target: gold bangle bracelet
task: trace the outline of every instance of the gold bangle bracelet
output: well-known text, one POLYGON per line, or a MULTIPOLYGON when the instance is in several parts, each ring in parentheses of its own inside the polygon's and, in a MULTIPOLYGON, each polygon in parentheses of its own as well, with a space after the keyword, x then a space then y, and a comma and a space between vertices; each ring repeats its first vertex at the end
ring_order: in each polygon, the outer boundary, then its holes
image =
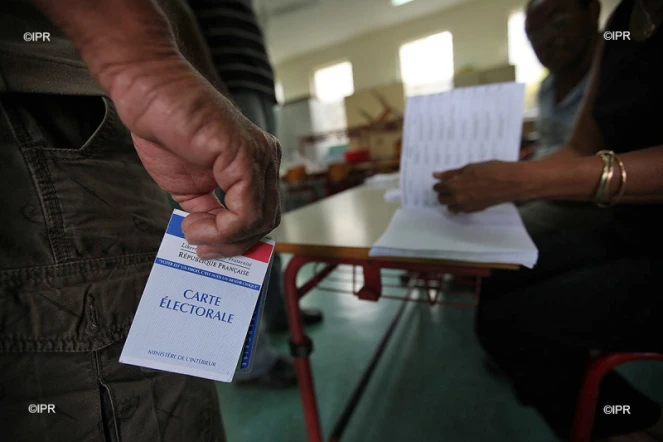
POLYGON ((618 156, 614 156, 620 168, 621 172, 621 181, 619 190, 617 194, 614 199, 615 203, 617 203, 623 196, 625 192, 625 191, 627 176, 626 170, 624 164, 618 156))
POLYGON ((617 193, 611 199, 606 207, 611 207, 618 203, 623 196, 625 192, 626 180, 627 176, 624 164, 618 156, 614 154, 614 159, 617 163, 620 169, 620 184, 617 193))
POLYGON ((605 183, 609 166, 609 161, 608 157, 603 154, 603 152, 598 152, 600 153, 595 154, 600 157, 603 162, 603 166, 602 171, 595 195, 594 200, 595 202, 599 202, 602 194, 604 190, 605 183))
POLYGON ((604 209, 609 203, 610 184, 614 173, 614 152, 606 150, 602 150, 595 155, 602 157, 604 164, 603 171, 601 176, 599 185, 595 197, 595 204, 604 209))

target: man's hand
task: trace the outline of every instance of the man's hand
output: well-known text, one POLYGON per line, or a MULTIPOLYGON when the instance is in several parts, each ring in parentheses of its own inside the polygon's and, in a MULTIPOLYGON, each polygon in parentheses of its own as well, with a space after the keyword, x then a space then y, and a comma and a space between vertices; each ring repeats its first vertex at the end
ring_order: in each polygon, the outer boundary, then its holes
POLYGON ((119 0, 96 2, 85 0, 35 0, 36 5, 54 22, 60 26, 77 48, 100 86, 111 98, 123 123, 131 131, 138 154, 149 173, 162 188, 170 193, 183 209, 191 213, 182 224, 187 241, 198 246, 198 254, 204 258, 241 254, 280 223, 279 174, 281 151, 276 139, 253 125, 180 54, 167 18, 154 0, 119 0), (212 192, 218 187, 225 191, 224 208, 212 192))
POLYGON ((507 202, 518 200, 528 184, 524 170, 523 163, 515 163, 494 161, 471 164, 462 168, 445 172, 437 172, 432 175, 440 181, 434 185, 434 189, 438 194, 438 200, 443 205, 447 205, 449 210, 453 213, 467 212, 468 213, 483 210, 491 206, 507 202))
MULTIPOLYGON (((137 151, 146 169, 159 185, 173 196, 183 209, 191 213, 182 224, 187 242, 199 246, 198 253, 202 258, 240 255, 280 223, 279 172, 281 153, 278 141, 254 125, 201 77, 191 70, 174 76, 181 79, 165 82, 153 81, 147 78, 128 83, 131 87, 115 91, 117 109, 122 119, 131 131, 137 151), (223 208, 213 192, 218 186, 225 192, 223 208)), ((155 74, 155 80, 174 74, 164 71, 170 67, 164 66, 155 74)))

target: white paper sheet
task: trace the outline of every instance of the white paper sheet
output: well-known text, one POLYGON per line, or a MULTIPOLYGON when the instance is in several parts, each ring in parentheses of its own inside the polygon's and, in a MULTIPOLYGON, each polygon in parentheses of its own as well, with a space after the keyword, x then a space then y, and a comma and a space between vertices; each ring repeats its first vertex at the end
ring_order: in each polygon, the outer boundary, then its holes
POLYGON ((387 229, 371 250, 370 256, 394 256, 432 258, 476 262, 518 264, 532 268, 538 259, 538 251, 528 234, 514 204, 505 204, 490 208, 480 213, 453 215, 440 205, 433 187, 436 181, 432 173, 456 169, 471 163, 493 160, 518 161, 523 117, 524 84, 505 83, 477 87, 456 89, 446 93, 409 98, 406 105, 402 155, 400 189, 385 193, 385 199, 392 200, 399 194, 402 207, 396 212, 387 229))
POLYGON ((516 83, 503 83, 491 85, 455 89, 445 93, 408 98, 404 123, 403 150, 401 160, 401 179, 402 203, 404 208, 433 207, 438 205, 435 194, 432 189, 435 182, 432 172, 456 169, 471 163, 491 160, 514 161, 518 160, 523 117, 524 85, 516 83))
POLYGON ((459 216, 451 214, 444 208, 397 209, 386 231, 374 245, 370 252, 370 256, 398 256, 442 259, 477 262, 518 264, 531 268, 535 265, 538 257, 538 251, 525 229, 516 208, 512 203, 491 208, 479 213, 459 216))

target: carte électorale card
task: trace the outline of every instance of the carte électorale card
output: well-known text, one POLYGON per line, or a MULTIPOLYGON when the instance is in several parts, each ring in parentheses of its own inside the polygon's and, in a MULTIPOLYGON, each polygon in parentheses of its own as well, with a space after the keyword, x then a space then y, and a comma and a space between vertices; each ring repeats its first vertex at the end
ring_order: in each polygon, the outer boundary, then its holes
POLYGON ((246 368, 259 313, 258 299, 265 282, 275 244, 273 239, 265 237, 242 256, 204 261, 197 257, 194 246, 187 244, 181 229, 182 220, 189 214, 175 209, 169 223, 120 357, 122 363, 230 383, 238 367, 246 368))

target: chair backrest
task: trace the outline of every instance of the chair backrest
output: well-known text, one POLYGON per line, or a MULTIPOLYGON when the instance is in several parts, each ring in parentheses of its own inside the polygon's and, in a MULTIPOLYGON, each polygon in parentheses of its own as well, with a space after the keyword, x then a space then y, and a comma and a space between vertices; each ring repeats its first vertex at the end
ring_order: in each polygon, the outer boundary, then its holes
POLYGON ((337 182, 346 179, 349 175, 350 171, 350 167, 347 163, 343 162, 335 163, 329 165, 327 176, 329 180, 333 182, 337 182))
POLYGON ((285 177, 285 181, 289 184, 294 184, 304 182, 307 176, 306 167, 302 165, 297 165, 299 166, 294 166, 289 168, 286 173, 285 177))
POLYGON ((628 362, 646 360, 663 362, 663 354, 655 353, 602 353, 592 350, 592 356, 588 355, 588 365, 585 372, 585 376, 578 397, 570 442, 590 442, 595 416, 596 406, 599 395, 599 390, 602 380, 605 375, 616 367, 628 362))

